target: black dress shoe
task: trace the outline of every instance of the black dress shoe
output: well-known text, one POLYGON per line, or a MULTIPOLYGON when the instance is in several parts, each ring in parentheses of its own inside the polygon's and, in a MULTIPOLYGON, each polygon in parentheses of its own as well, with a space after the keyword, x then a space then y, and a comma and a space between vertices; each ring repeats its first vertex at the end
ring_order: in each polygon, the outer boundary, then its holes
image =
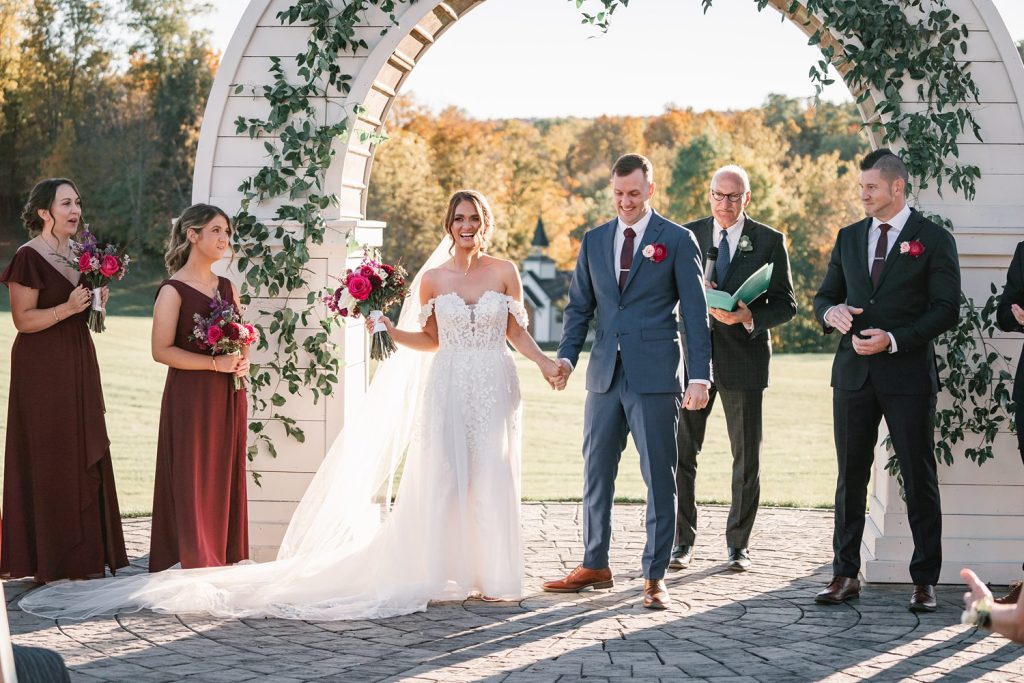
POLYGON ((825 589, 817 594, 814 601, 819 604, 840 604, 846 600, 859 597, 860 591, 860 583, 858 579, 846 577, 836 576, 825 589))
POLYGON ((688 567, 692 560, 693 550, 693 545, 678 545, 673 547, 670 560, 668 567, 674 570, 680 570, 688 567))
POLYGON ((934 586, 930 585, 915 585, 914 590, 908 608, 911 612, 935 612, 937 608, 937 604, 934 586))
POLYGON ((751 562, 747 548, 740 548, 728 547, 728 559, 729 563, 728 568, 734 571, 747 571, 751 566, 751 562))

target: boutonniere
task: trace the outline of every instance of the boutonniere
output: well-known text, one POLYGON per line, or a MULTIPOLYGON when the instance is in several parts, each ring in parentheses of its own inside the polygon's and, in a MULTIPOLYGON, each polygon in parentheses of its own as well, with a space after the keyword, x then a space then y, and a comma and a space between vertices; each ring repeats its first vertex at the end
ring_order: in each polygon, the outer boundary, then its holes
POLYGON ((753 245, 748 235, 742 235, 738 243, 737 249, 741 252, 749 252, 753 250, 753 245))
POLYGON ((918 258, 924 253, 925 249, 924 245, 919 241, 913 240, 911 241, 904 241, 900 243, 900 254, 907 254, 914 258, 918 258))
POLYGON ((642 251, 642 255, 654 263, 660 263, 667 257, 667 249, 665 245, 660 243, 653 243, 644 247, 642 251))

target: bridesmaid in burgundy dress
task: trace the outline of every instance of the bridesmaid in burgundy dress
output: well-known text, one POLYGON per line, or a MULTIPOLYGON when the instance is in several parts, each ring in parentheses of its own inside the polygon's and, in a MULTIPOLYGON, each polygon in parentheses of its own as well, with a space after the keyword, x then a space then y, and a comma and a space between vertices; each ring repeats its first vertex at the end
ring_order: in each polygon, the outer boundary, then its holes
POLYGON ((210 267, 226 254, 231 233, 230 220, 221 209, 201 203, 191 206, 174 222, 165 261, 170 277, 161 284, 155 301, 151 351, 155 360, 169 366, 161 407, 149 569, 158 572, 179 563, 185 569, 233 564, 248 557, 245 465, 246 459, 247 403, 245 390, 235 390, 233 376, 248 376, 248 350, 243 356, 213 355, 188 339, 193 330, 195 313, 207 318, 215 294, 238 307, 238 294, 230 281, 215 274, 210 267))
POLYGON ((70 241, 81 223, 81 201, 76 186, 68 179, 56 178, 42 181, 34 187, 21 217, 33 239, 20 248, 0 278, 10 289, 12 317, 18 333, 13 345, 6 442, 0 574, 6 577, 34 576, 39 583, 65 578, 78 579, 104 576, 105 565, 113 571, 128 564, 113 476, 99 370, 87 320, 91 292, 78 283, 81 275, 56 256, 70 257, 70 241))

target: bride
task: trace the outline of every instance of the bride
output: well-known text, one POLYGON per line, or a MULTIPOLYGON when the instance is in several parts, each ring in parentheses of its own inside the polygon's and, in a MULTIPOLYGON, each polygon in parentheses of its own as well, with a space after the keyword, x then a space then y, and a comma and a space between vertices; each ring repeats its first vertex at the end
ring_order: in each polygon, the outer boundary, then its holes
POLYGON ((204 612, 223 617, 267 616, 314 620, 381 618, 424 610, 430 600, 460 600, 469 597, 510 600, 521 597, 524 570, 520 538, 521 399, 514 361, 505 340, 536 363, 554 388, 565 386, 557 363, 544 355, 528 332, 520 279, 513 263, 483 253, 494 226, 487 200, 476 191, 460 191, 451 196, 446 214, 444 240, 417 275, 397 328, 384 320, 394 340, 407 348, 380 365, 367 393, 326 456, 292 518, 276 561, 205 569, 181 569, 85 582, 56 582, 31 592, 19 602, 23 610, 46 618, 83 618, 117 611, 204 612), (393 509, 388 512, 394 475, 406 452, 405 465, 393 509), (401 329, 416 321, 420 331, 401 329))

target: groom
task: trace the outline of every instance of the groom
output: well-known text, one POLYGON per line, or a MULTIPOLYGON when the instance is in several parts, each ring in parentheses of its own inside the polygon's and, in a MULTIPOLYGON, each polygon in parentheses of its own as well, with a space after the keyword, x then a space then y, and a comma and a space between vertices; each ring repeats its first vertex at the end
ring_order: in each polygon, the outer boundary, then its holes
POLYGON ((643 606, 663 610, 671 601, 664 579, 675 534, 677 445, 676 436, 681 395, 683 408, 700 411, 707 403, 710 380, 711 343, 698 246, 692 232, 654 213, 649 203, 655 189, 651 162, 643 156, 627 153, 616 162, 612 170, 611 187, 618 218, 584 234, 564 314, 564 330, 557 356, 569 374, 577 363, 592 319, 597 327, 587 373, 584 424, 583 563, 563 579, 543 584, 548 592, 577 592, 586 588, 611 588, 613 581, 608 559, 615 476, 628 433, 632 433, 640 458, 641 471, 648 491, 646 525, 647 539, 642 558, 644 585, 643 606), (676 312, 677 306, 683 317, 687 342, 688 372, 684 373, 676 312))

